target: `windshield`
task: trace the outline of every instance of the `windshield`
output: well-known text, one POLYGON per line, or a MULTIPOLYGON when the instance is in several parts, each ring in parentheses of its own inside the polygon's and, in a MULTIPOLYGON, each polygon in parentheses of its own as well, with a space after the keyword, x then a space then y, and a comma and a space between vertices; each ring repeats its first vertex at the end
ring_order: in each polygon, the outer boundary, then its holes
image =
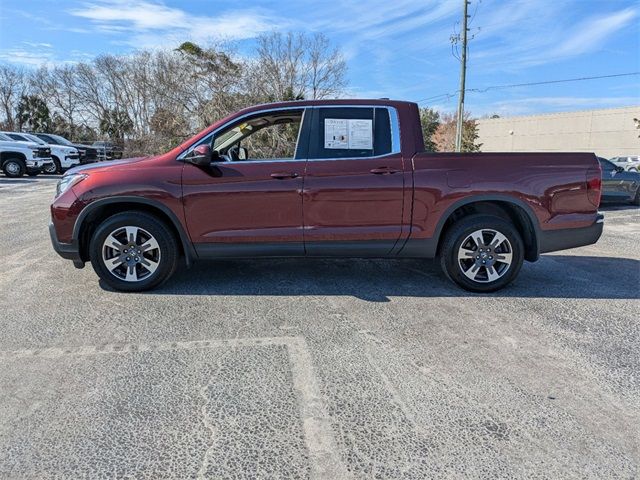
POLYGON ((73 143, 61 136, 53 134, 47 134, 47 135, 55 140, 60 144, 69 146, 73 146, 73 143))
POLYGON ((37 143, 41 145, 47 145, 47 142, 34 135, 28 134, 22 134, 21 136, 33 142, 37 143))

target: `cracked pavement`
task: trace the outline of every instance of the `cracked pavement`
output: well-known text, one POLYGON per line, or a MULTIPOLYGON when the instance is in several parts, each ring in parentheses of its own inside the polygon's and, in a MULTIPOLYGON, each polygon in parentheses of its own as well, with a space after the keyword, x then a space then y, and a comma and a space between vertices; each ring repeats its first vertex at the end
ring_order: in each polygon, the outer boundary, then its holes
POLYGON ((55 176, 12 180, 0 177, 0 333, 0 478, 24 479, 69 478, 319 478, 323 479, 524 478, 637 478, 640 464, 640 328, 638 324, 640 281, 640 209, 632 207, 605 208, 605 233, 597 245, 546 255, 536 264, 525 263, 517 282, 503 291, 483 296, 461 291, 447 281, 433 262, 408 260, 243 260, 200 263, 190 270, 182 269, 162 288, 145 294, 122 294, 102 288, 90 265, 80 271, 54 253, 48 239, 49 204, 55 189, 55 176))

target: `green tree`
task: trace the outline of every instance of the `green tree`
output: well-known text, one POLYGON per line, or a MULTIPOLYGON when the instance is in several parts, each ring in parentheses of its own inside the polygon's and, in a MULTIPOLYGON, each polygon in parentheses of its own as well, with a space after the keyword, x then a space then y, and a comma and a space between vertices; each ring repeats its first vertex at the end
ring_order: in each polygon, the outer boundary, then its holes
POLYGON ((51 123, 50 111, 47 105, 42 99, 35 95, 23 95, 20 100, 17 107, 17 113, 16 117, 18 126, 20 130, 34 131, 39 132, 45 132, 50 129, 51 123))
MULTIPOLYGON (((446 113, 441 116, 441 121, 437 128, 435 133, 432 138, 437 147, 437 151, 444 152, 451 152, 455 151, 456 115, 446 113)), ((479 137, 478 130, 477 121, 471 118, 466 111, 463 118, 462 152, 479 152, 482 144, 477 142, 479 137)))
POLYGON ((438 150, 433 138, 440 124, 440 113, 433 109, 428 107, 424 107, 420 109, 420 118, 425 148, 424 150, 434 152, 438 150))

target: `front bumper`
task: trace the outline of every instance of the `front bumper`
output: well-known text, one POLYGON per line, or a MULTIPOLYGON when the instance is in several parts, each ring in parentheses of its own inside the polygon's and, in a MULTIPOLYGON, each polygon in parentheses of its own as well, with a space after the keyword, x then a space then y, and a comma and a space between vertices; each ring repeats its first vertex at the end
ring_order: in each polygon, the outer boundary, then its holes
POLYGON ((604 225, 604 214, 598 212, 595 222, 588 227, 543 231, 539 235, 539 249, 540 253, 544 253, 580 247, 596 243, 599 239, 602 233, 604 225))
POLYGON ((69 244, 60 242, 59 243, 54 225, 51 221, 49 225, 49 231, 52 244, 54 251, 60 255, 64 259, 72 260, 75 267, 78 268, 83 268, 85 264, 80 255, 79 247, 76 241, 69 244))
POLYGON ((50 158, 42 158, 44 159, 37 158, 39 159, 28 160, 26 163, 27 173, 37 173, 41 172, 44 168, 53 164, 53 160, 50 158))

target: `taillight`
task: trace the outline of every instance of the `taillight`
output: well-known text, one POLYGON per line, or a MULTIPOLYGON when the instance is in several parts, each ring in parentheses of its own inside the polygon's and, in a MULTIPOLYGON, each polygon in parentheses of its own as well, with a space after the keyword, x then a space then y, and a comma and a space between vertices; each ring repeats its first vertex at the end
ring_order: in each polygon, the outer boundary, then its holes
POLYGON ((586 179, 587 183, 587 195, 589 200, 594 206, 599 207, 601 198, 602 179, 602 175, 599 163, 598 166, 589 168, 587 171, 586 179))

